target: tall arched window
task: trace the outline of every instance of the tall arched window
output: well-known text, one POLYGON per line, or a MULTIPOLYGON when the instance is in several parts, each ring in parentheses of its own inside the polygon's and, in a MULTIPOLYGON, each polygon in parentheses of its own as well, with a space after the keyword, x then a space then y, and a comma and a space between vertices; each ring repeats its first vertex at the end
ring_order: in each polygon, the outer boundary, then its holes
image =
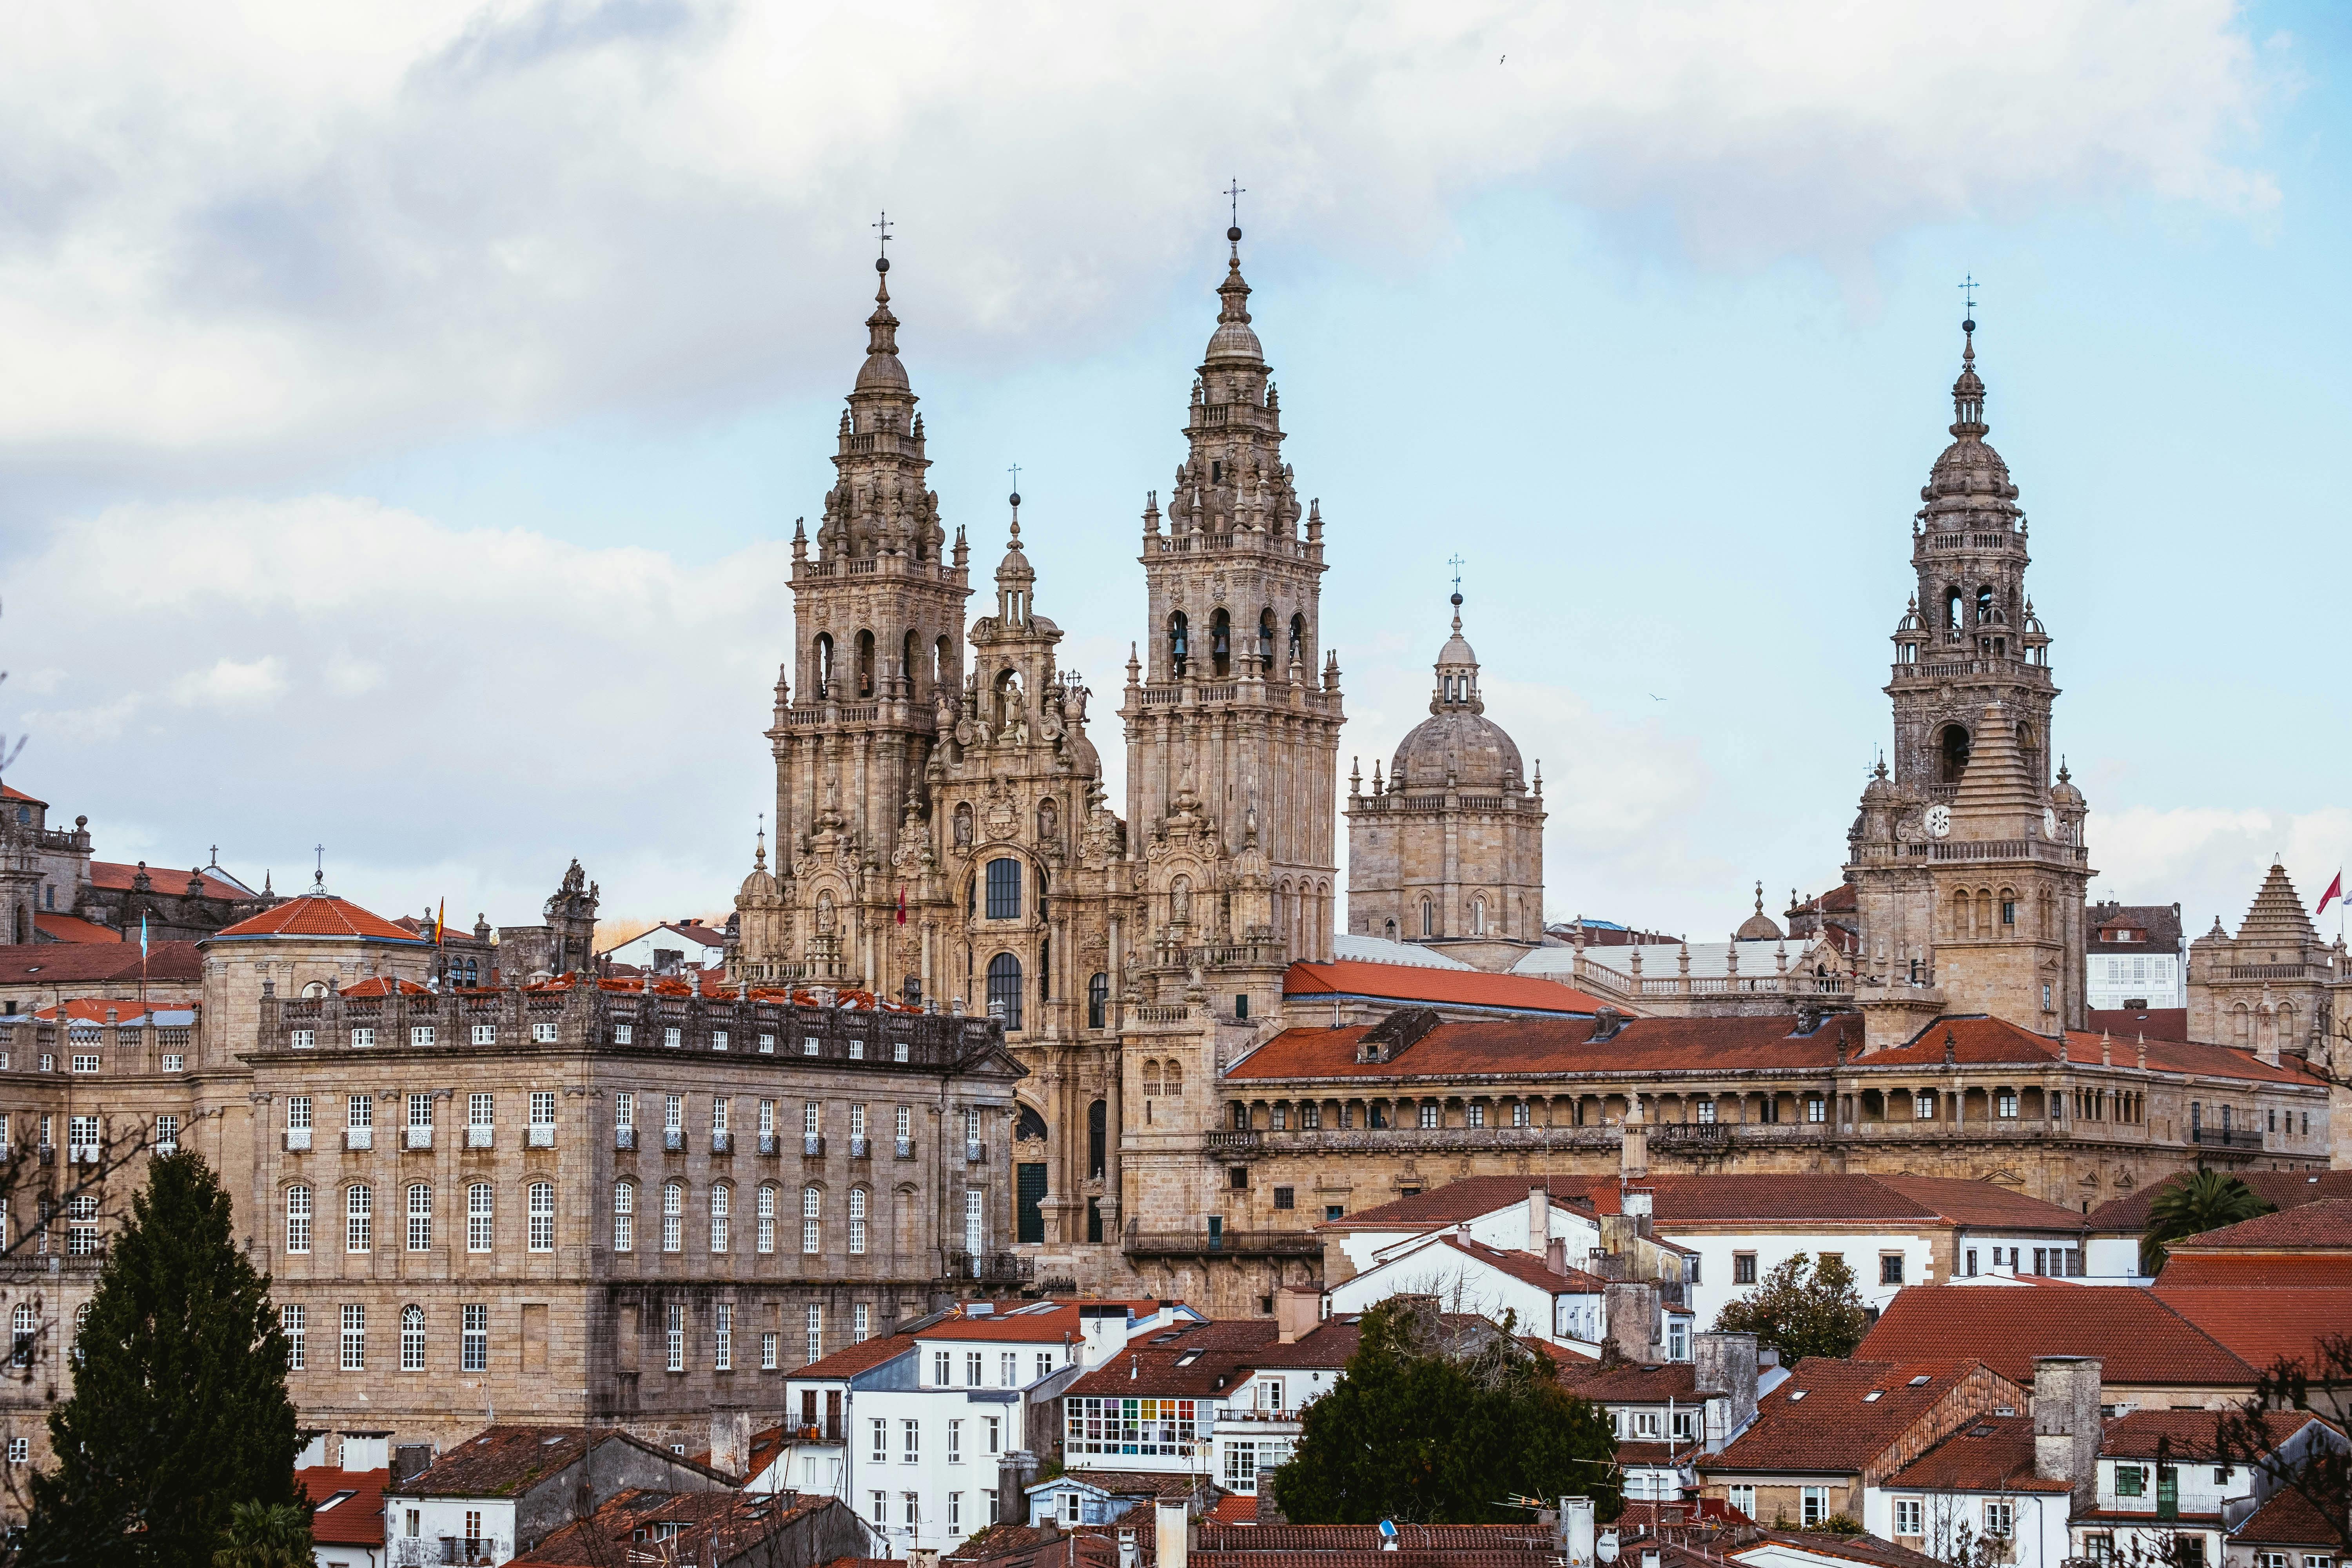
POLYGON ((819 634, 815 640, 815 678, 818 698, 822 700, 834 694, 831 689, 835 677, 835 643, 830 632, 819 634))
POLYGON ((11 1364, 20 1367, 29 1366, 32 1363, 34 1343, 37 1326, 36 1310, 28 1303, 20 1302, 13 1309, 11 1316, 12 1332, 11 1364))
POLYGON ((815 1255, 821 1251, 821 1191, 814 1185, 803 1190, 802 1211, 803 1220, 802 1250, 804 1255, 815 1255))
POLYGON ((1180 679, 1185 674, 1189 659, 1189 627, 1187 618, 1182 611, 1171 613, 1169 622, 1169 646, 1172 670, 1175 677, 1180 679))
POLYGON ((425 1314, 420 1305, 409 1304, 403 1308, 400 1319, 400 1365, 403 1372, 421 1372, 425 1370, 425 1314))
POLYGON ((1996 619, 1994 589, 1989 584, 1981 584, 1977 591, 1976 601, 1976 616, 1979 626, 1992 624, 1996 619))
POLYGON ((1156 1059, 1147 1059, 1143 1064, 1140 1076, 1141 1092, 1147 1097, 1156 1097, 1161 1093, 1161 1077, 1160 1064, 1156 1059))
POLYGON ((1423 899, 1421 905, 1421 918, 1422 934, 1425 937, 1434 935, 1433 906, 1431 900, 1423 899))
POLYGON ((665 1184, 663 1190, 662 1235, 662 1249, 666 1252, 682 1251, 683 1184, 674 1182, 665 1184))
POLYGON ((1213 612, 1211 631, 1213 674, 1220 679, 1231 674, 1231 625, 1228 612, 1222 608, 1213 612))
POLYGON ((1956 638, 1962 626, 1963 597, 1961 591, 1956 584, 1948 588, 1946 605, 1946 626, 1948 634, 1956 638))
POLYGON ((728 1253, 731 1239, 731 1191, 726 1184, 720 1182, 710 1188, 709 1206, 709 1251, 715 1255, 728 1253))
POLYGON ((1182 1089, 1182 1070, 1180 1061, 1170 1058, 1163 1062, 1163 1078, 1162 1093, 1166 1096, 1174 1096, 1180 1094, 1182 1089))
POLYGON ((862 699, 871 699, 876 693, 876 639, 871 630, 861 630, 857 634, 856 647, 856 695, 862 699))
POLYGON ((853 1188, 848 1195, 848 1250, 852 1255, 862 1256, 867 1251, 867 1215, 868 1194, 863 1188, 853 1188))
POLYGON ((632 1251, 634 1247, 635 1205, 635 1187, 633 1183, 624 1180, 615 1183, 613 1194, 614 1249, 619 1252, 632 1251))
POLYGON ((306 1254, 310 1251, 313 1209, 312 1189, 309 1185, 296 1184, 286 1189, 286 1250, 290 1254, 306 1254))
POLYGON ((406 1250, 415 1253, 427 1252, 431 1248, 433 1205, 431 1185, 424 1184, 412 1184, 407 1189, 407 1209, 406 1250))
POLYGON ((942 635, 934 642, 931 683, 933 690, 950 689, 954 685, 952 644, 948 637, 942 635))
POLYGON ((1954 722, 1946 726, 1940 733, 1938 742, 1938 781, 1945 784, 1958 784, 1969 762, 1971 748, 1969 731, 1963 726, 1954 722))
POLYGON ((347 1188, 346 1214, 347 1217, 346 1248, 348 1253, 362 1254, 372 1251, 372 1224, 373 1198, 372 1188, 363 1184, 353 1184, 347 1188))
POLYGON ((756 1196, 756 1248, 761 1255, 772 1254, 775 1247, 775 1226, 777 1211, 776 1187, 764 1184, 758 1190, 756 1196))
POLYGON ((553 1250, 555 1222, 554 1185, 549 1182, 534 1182, 530 1184, 527 1193, 527 1246, 529 1252, 548 1253, 553 1250))
POLYGON ((1277 620, 1271 607, 1262 610, 1259 626, 1258 661, 1263 670, 1270 674, 1273 668, 1277 634, 1277 620))
POLYGON ((990 1016, 1001 1017, 1006 1031, 1019 1030, 1022 1026, 1023 1005, 1023 972, 1018 957, 1009 952, 1001 952, 991 959, 987 968, 987 1000, 990 1016))
POLYGON ((467 1187, 467 1249, 469 1253, 488 1253, 493 1249, 495 1201, 494 1189, 489 1183, 473 1183, 467 1187))
POLYGON ((1002 858, 989 862, 987 868, 986 916, 990 919, 1017 919, 1022 911, 1022 866, 1019 860, 1009 858, 1002 858))
POLYGON ((1106 1028, 1108 990, 1107 974, 1099 972, 1090 976, 1087 984, 1087 1027, 1098 1030, 1106 1028))
POLYGON ((1305 662, 1307 647, 1307 628, 1303 614, 1294 614, 1290 623, 1288 655, 1288 663, 1295 666, 1305 662))
POLYGON ((921 672, 922 664, 919 643, 916 633, 909 628, 903 637, 900 674, 903 682, 902 690, 910 697, 918 694, 917 679, 921 672))
POLYGON ((1087 1112, 1087 1153, 1089 1176, 1094 1179, 1105 1176, 1107 1151, 1107 1101, 1098 1099, 1090 1102, 1087 1112))

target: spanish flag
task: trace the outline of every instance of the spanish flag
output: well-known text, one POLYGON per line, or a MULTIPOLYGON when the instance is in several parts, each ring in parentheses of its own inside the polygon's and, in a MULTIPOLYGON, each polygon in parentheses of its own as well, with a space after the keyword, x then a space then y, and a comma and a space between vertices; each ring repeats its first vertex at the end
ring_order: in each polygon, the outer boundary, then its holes
POLYGON ((437 949, 442 946, 446 933, 446 895, 441 900, 436 922, 436 945, 437 949))

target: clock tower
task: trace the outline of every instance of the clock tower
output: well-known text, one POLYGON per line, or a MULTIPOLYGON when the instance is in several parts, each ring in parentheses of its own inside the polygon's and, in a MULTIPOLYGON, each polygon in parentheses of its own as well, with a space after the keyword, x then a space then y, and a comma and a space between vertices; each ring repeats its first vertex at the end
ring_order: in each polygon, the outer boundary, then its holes
POLYGON ((1903 1042, 1941 1013, 1987 1013, 2049 1036, 2084 1024, 2083 910, 2089 870, 2084 839, 2084 802, 2063 771, 2049 777, 2053 686, 2047 658, 2051 640, 2024 590, 2029 531, 2005 462, 1985 439, 1984 385, 1975 369, 1972 321, 1967 321, 1949 445, 1934 464, 1912 527, 1916 591, 1892 637, 1893 769, 1883 761, 1864 792, 1844 874, 1855 889, 1863 942, 1857 960, 1857 997, 1868 1021, 1867 1049, 1903 1042))

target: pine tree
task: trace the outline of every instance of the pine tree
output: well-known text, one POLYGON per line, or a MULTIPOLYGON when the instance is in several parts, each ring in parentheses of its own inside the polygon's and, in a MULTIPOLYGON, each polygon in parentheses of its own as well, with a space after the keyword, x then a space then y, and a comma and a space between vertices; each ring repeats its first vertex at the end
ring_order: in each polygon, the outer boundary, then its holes
POLYGON ((285 1390, 286 1346, 268 1299, 268 1279, 256 1272, 233 1242, 231 1199, 200 1155, 186 1151, 153 1160, 127 1225, 115 1238, 75 1344, 74 1394, 48 1420, 57 1467, 32 1480, 32 1513, 19 1561, 23 1564, 121 1564, 145 1568, 208 1568, 236 1503, 307 1506, 293 1479, 295 1414, 285 1390))

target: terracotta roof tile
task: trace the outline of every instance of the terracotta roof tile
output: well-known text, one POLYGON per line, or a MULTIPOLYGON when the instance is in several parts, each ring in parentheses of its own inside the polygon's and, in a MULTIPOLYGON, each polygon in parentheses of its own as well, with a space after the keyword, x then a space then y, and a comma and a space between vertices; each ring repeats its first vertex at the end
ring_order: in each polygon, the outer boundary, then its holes
POLYGON ((1688 1363, 1664 1363, 1643 1364, 1619 1364, 1570 1381, 1578 1396, 1603 1405, 1664 1404, 1669 1400, 1690 1401, 1696 1388, 1695 1365, 1688 1363))
POLYGON ((1384 1062, 1358 1062, 1358 1045, 1372 1026, 1286 1029, 1233 1066, 1229 1079, 1321 1079, 1381 1080, 1506 1077, 1575 1072, 1618 1075, 1629 1071, 1722 1071, 1778 1067, 1823 1072, 1835 1068, 1841 1040, 1858 1050, 1863 1029, 1858 1014, 1830 1015, 1811 1035, 1798 1035, 1796 1016, 1628 1019, 1608 1041, 1594 1041, 1595 1021, 1574 1016, 1444 1021, 1384 1062))
POLYGON ((667 1539, 664 1556, 673 1563, 733 1562, 758 1549, 778 1532, 822 1510, 847 1506, 835 1498, 797 1494, 743 1494, 732 1490, 681 1491, 635 1489, 617 1493, 588 1518, 561 1526, 532 1550, 508 1561, 538 1568, 598 1568, 636 1555, 630 1549, 641 1532, 661 1524, 677 1527, 667 1539))
POLYGON ((306 895, 288 900, 219 931, 213 940, 289 936, 389 942, 408 945, 422 945, 420 938, 392 921, 333 895, 306 895))
MULTIPOLYGON (((0 985, 68 986, 138 980, 142 963, 136 940, 127 942, 0 944, 0 985)), ((202 957, 194 942, 151 942, 145 969, 151 982, 195 982, 201 979, 202 957)))
POLYGON ((1326 963, 1294 963, 1285 973, 1285 993, 1287 997, 1305 998, 1326 995, 1358 995, 1401 1001, 1420 1001, 1440 1005, 1495 1007, 1549 1013, 1592 1015, 1604 1005, 1597 997, 1549 980, 1471 970, 1452 970, 1342 960, 1326 963))
POLYGON ((2304 1248, 2352 1249, 2352 1196, 2327 1198, 2284 1209, 2198 1235, 2171 1246, 2172 1252, 2200 1252, 2220 1248, 2304 1248))
POLYGON ((1959 1225, 2080 1232, 2086 1223, 2080 1212, 1980 1179, 1888 1175, 1876 1178, 1882 1184, 1927 1207, 1944 1218, 1959 1225))
POLYGON ((27 804, 47 806, 49 803, 18 790, 14 787, 0 784, 0 799, 11 800, 27 804))
MULTIPOLYGON (((1075 1300, 1036 1302, 1016 1301, 1003 1304, 997 1310, 984 1314, 964 1311, 914 1331, 914 1337, 922 1340, 972 1341, 999 1341, 1013 1342, 1061 1342, 1066 1336, 1075 1339, 1083 1335, 1082 1303, 1075 1300)), ((1083 1303, 1098 1307, 1122 1307, 1132 1316, 1147 1316, 1159 1309, 1156 1300, 1104 1300, 1083 1303)))
POLYGON ((1737 1562, 1751 1552, 1759 1552, 1771 1545, 1788 1546, 1807 1553, 1835 1558, 1879 1568, 1940 1568, 1939 1559, 1869 1535, 1841 1536, 1820 1532, 1805 1532, 1764 1529, 1756 1542, 1734 1548, 1727 1554, 1737 1562))
POLYGON ((1197 1474, 1170 1471, 1139 1471, 1105 1468, 1068 1468, 1057 1479, 1078 1480, 1113 1496, 1141 1497, 1188 1496, 1203 1486, 1206 1479, 1197 1474))
POLYGON ((1617 1212, 1618 1179, 1614 1176, 1469 1176, 1421 1194, 1378 1205, 1318 1226, 1318 1229, 1431 1229, 1474 1219, 1516 1203, 1524 1204, 1534 1187, 1546 1187, 1556 1206, 1573 1207, 1587 1215, 1617 1212))
POLYGON ((1253 1495, 1229 1494, 1222 1498, 1202 1517, 1203 1523, 1234 1525, 1255 1525, 1258 1515, 1258 1499, 1253 1495))
MULTIPOLYGON (((2284 1209, 2326 1199, 2352 1197, 2352 1170, 2291 1172, 2249 1169, 2232 1173, 2275 1209, 2284 1209)), ((2087 1222, 2094 1230, 2138 1235, 2146 1230, 2152 1204, 2167 1188, 2188 1179, 2185 1173, 2171 1176, 2094 1208, 2087 1222)))
MULTIPOLYGON (((614 1428, 527 1425, 494 1426, 446 1449, 433 1465, 398 1488, 387 1487, 396 1496, 515 1497, 593 1448, 610 1442, 624 1442, 677 1465, 695 1463, 614 1428)), ((713 1479, 731 1481, 735 1479, 697 1465, 713 1479)))
POLYGON ((320 1544, 382 1548, 384 1539, 384 1516, 382 1495, 389 1479, 389 1468, 354 1471, 328 1467, 298 1468, 293 1476, 314 1510, 310 1524, 314 1540, 320 1544), (330 1508, 319 1506, 337 1499, 330 1508))
POLYGON ((2157 1282, 2167 1292, 2202 1287, 2261 1290, 2300 1288, 2352 1288, 2352 1251, 2272 1251, 2231 1250, 2184 1256, 2177 1250, 2169 1254, 2157 1282))
POLYGON ((2085 1033, 2095 1036, 2105 1032, 2121 1047, 2126 1041, 2135 1042, 2143 1035, 2151 1041, 2161 1040, 2179 1042, 2189 1041, 2187 1008, 2113 1009, 2088 1009, 2085 1033))
MULTIPOLYGON (((88 868, 91 886, 107 891, 133 891, 141 865, 91 860, 88 868)), ((163 895, 184 896, 192 872, 185 868, 175 869, 149 865, 144 867, 152 892, 163 895)), ((204 897, 225 901, 239 901, 256 897, 250 889, 200 870, 196 874, 200 879, 204 897)))
MULTIPOLYGON (((2155 1458, 2161 1444, 2171 1457, 2191 1460, 2214 1458, 2218 1451, 2215 1434, 2220 1418, 2226 1411, 2175 1409, 2136 1411, 2109 1419, 2102 1429, 2101 1456, 2118 1458, 2155 1458)), ((2274 1449, 2316 1418, 2306 1412, 2285 1410, 2261 1412, 2261 1422, 2270 1448, 2274 1449)))
POLYGON ((2326 1335, 2343 1333, 2352 1322, 2352 1284, 2315 1287, 2277 1287, 2252 1289, 2236 1283, 2221 1287, 2169 1285, 2169 1267, 2155 1286, 2152 1293, 2179 1317, 2223 1346, 2252 1368, 2266 1369, 2282 1357, 2316 1367, 2320 1363, 2320 1340, 2326 1335))
POLYGON ((1885 1482, 1885 1486, 1950 1491, 1980 1491, 1985 1490, 2071 1492, 2071 1484, 2063 1480, 2043 1480, 2037 1477, 2032 1416, 2028 1413, 2011 1416, 1986 1416, 1947 1436, 1885 1482))
POLYGON ((848 1345, 788 1374, 793 1379, 845 1379, 881 1365, 918 1348, 912 1333, 898 1332, 848 1345))
POLYGON ((2034 1358, 2048 1355, 2097 1356, 2103 1363, 2103 1381, 2110 1386, 2251 1386, 2254 1373, 2244 1362, 2147 1289, 2095 1287, 2037 1280, 2004 1286, 1944 1284, 1900 1289, 1854 1352, 1857 1356, 1904 1361, 1959 1355, 1979 1358, 2003 1376, 2030 1386, 2034 1358))
POLYGON ((37 914, 35 921, 37 932, 55 942, 121 944, 124 941, 123 933, 111 927, 69 915, 53 914, 37 914))
MULTIPOLYGON (((1663 1227, 1754 1221, 1850 1220, 2020 1226, 2075 1233, 2085 1222, 2073 1211, 1984 1182, 1956 1178, 1760 1173, 1716 1175, 1656 1174, 1639 1184, 1653 1192, 1654 1221, 1663 1227)), ((1320 1228, 1430 1228, 1464 1222, 1521 1203, 1543 1177, 1473 1176, 1326 1223, 1320 1228)), ((1590 1215, 1619 1212, 1622 1184, 1614 1174, 1553 1176, 1547 1183, 1554 1203, 1590 1215)))
MULTIPOLYGON (((1842 1361, 1812 1357, 1801 1362, 1788 1379, 1759 1401, 1756 1423, 1720 1454, 1700 1461, 1705 1471, 1860 1473, 1957 1387, 1979 1363, 1976 1357, 1953 1358, 1948 1352, 1930 1357, 1842 1361)), ((2016 1394, 2020 1409, 2026 1395, 2021 1388, 2016 1394)))
POLYGON ((1529 1252, 1500 1250, 1458 1234, 1444 1237, 1443 1244, 1522 1282, 1555 1294, 1597 1294, 1605 1290, 1606 1281, 1581 1269, 1570 1268, 1563 1272, 1553 1271, 1544 1258, 1529 1252))
POLYGON ((1278 1333, 1273 1320, 1244 1320, 1195 1325, 1133 1342, 1107 1363, 1076 1380, 1065 1390, 1067 1395, 1150 1397, 1211 1398, 1230 1392, 1260 1353, 1274 1346, 1278 1333))
POLYGON ((2231 1539, 2238 1543, 2341 1549, 2341 1536, 2322 1512, 2293 1488, 2283 1487, 2233 1532, 2231 1539))

